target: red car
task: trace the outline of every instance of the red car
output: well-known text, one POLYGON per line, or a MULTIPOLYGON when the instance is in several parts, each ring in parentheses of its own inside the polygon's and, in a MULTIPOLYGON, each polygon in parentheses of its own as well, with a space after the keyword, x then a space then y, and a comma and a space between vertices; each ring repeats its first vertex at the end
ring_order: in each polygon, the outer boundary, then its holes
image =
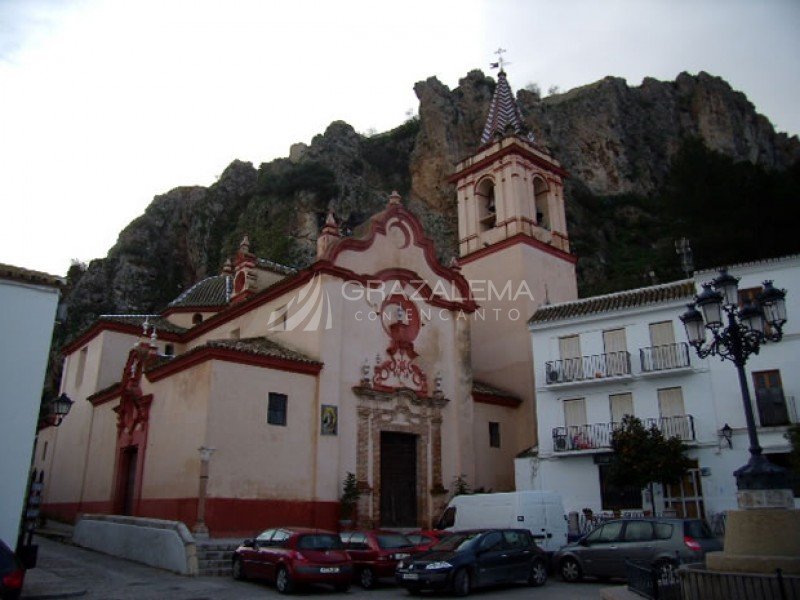
POLYGON ((328 531, 290 527, 270 529, 263 532, 254 539, 246 539, 233 554, 233 576, 238 579, 261 578, 274 581, 278 592, 285 594, 291 593, 298 584, 331 584, 337 591, 344 592, 350 588, 353 575, 353 565, 337 533, 328 531))
POLYGON ((414 532, 405 534, 408 539, 414 544, 417 552, 425 552, 429 550, 443 538, 453 533, 449 531, 437 530, 421 530, 414 532))
POLYGON ((0 539, 0 599, 5 600, 14 600, 19 599, 23 583, 25 572, 11 549, 0 539))
POLYGON ((357 579, 362 588, 369 589, 374 587, 379 578, 393 578, 398 562, 411 556, 416 550, 412 541, 402 534, 389 531, 371 530, 373 531, 362 531, 344 532, 340 534, 343 544, 351 558, 357 579))

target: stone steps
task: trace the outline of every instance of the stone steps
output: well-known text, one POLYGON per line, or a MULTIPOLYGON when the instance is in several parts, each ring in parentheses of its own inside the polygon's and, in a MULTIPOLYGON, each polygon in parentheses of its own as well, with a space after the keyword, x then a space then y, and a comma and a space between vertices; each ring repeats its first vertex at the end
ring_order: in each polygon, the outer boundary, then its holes
POLYGON ((201 576, 224 576, 228 577, 232 576, 232 556, 234 551, 239 545, 241 541, 219 541, 211 540, 197 543, 198 574, 201 576))

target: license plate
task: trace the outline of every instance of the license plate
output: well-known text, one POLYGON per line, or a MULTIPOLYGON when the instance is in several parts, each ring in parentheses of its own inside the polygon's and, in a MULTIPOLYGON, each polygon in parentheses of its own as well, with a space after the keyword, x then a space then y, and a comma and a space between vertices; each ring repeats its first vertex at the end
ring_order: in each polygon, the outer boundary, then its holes
POLYGON ((394 556, 394 558, 398 560, 407 558, 411 555, 408 553, 396 553, 394 556))
POLYGON ((415 573, 406 573, 401 576, 405 580, 417 580, 419 579, 419 575, 415 573))
POLYGON ((321 567, 320 569, 320 573, 339 573, 340 570, 339 567, 321 567))

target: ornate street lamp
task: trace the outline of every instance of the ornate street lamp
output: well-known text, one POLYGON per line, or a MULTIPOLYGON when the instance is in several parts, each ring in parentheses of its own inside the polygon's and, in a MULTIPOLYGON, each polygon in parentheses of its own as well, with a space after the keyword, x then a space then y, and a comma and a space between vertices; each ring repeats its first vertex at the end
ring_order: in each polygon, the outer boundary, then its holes
POLYGON ((42 401, 43 411, 40 418, 39 428, 46 426, 60 426, 66 416, 70 412, 71 406, 75 403, 64 392, 56 398, 52 398, 42 401))
POLYGON ((732 276, 723 268, 714 280, 703 284, 703 290, 680 318, 684 324, 689 342, 695 349, 700 357, 716 356, 733 362, 737 370, 741 390, 750 445, 750 459, 748 464, 734 471, 739 491, 789 489, 788 478, 786 470, 769 462, 763 454, 758 438, 752 403, 745 372, 745 365, 750 354, 758 354, 761 344, 780 341, 783 335, 782 328, 786 321, 785 291, 774 288, 771 281, 765 281, 763 289, 755 301, 738 308, 738 278, 732 276))

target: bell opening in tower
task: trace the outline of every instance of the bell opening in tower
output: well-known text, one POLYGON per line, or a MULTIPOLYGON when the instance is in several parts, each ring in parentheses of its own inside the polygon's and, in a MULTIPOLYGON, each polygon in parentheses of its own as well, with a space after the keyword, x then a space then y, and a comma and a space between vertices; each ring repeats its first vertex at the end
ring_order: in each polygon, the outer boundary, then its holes
POLYGON ((486 231, 495 227, 497 220, 497 215, 494 182, 488 178, 480 182, 476 189, 476 195, 478 196, 479 218, 480 228, 481 232, 486 231))

